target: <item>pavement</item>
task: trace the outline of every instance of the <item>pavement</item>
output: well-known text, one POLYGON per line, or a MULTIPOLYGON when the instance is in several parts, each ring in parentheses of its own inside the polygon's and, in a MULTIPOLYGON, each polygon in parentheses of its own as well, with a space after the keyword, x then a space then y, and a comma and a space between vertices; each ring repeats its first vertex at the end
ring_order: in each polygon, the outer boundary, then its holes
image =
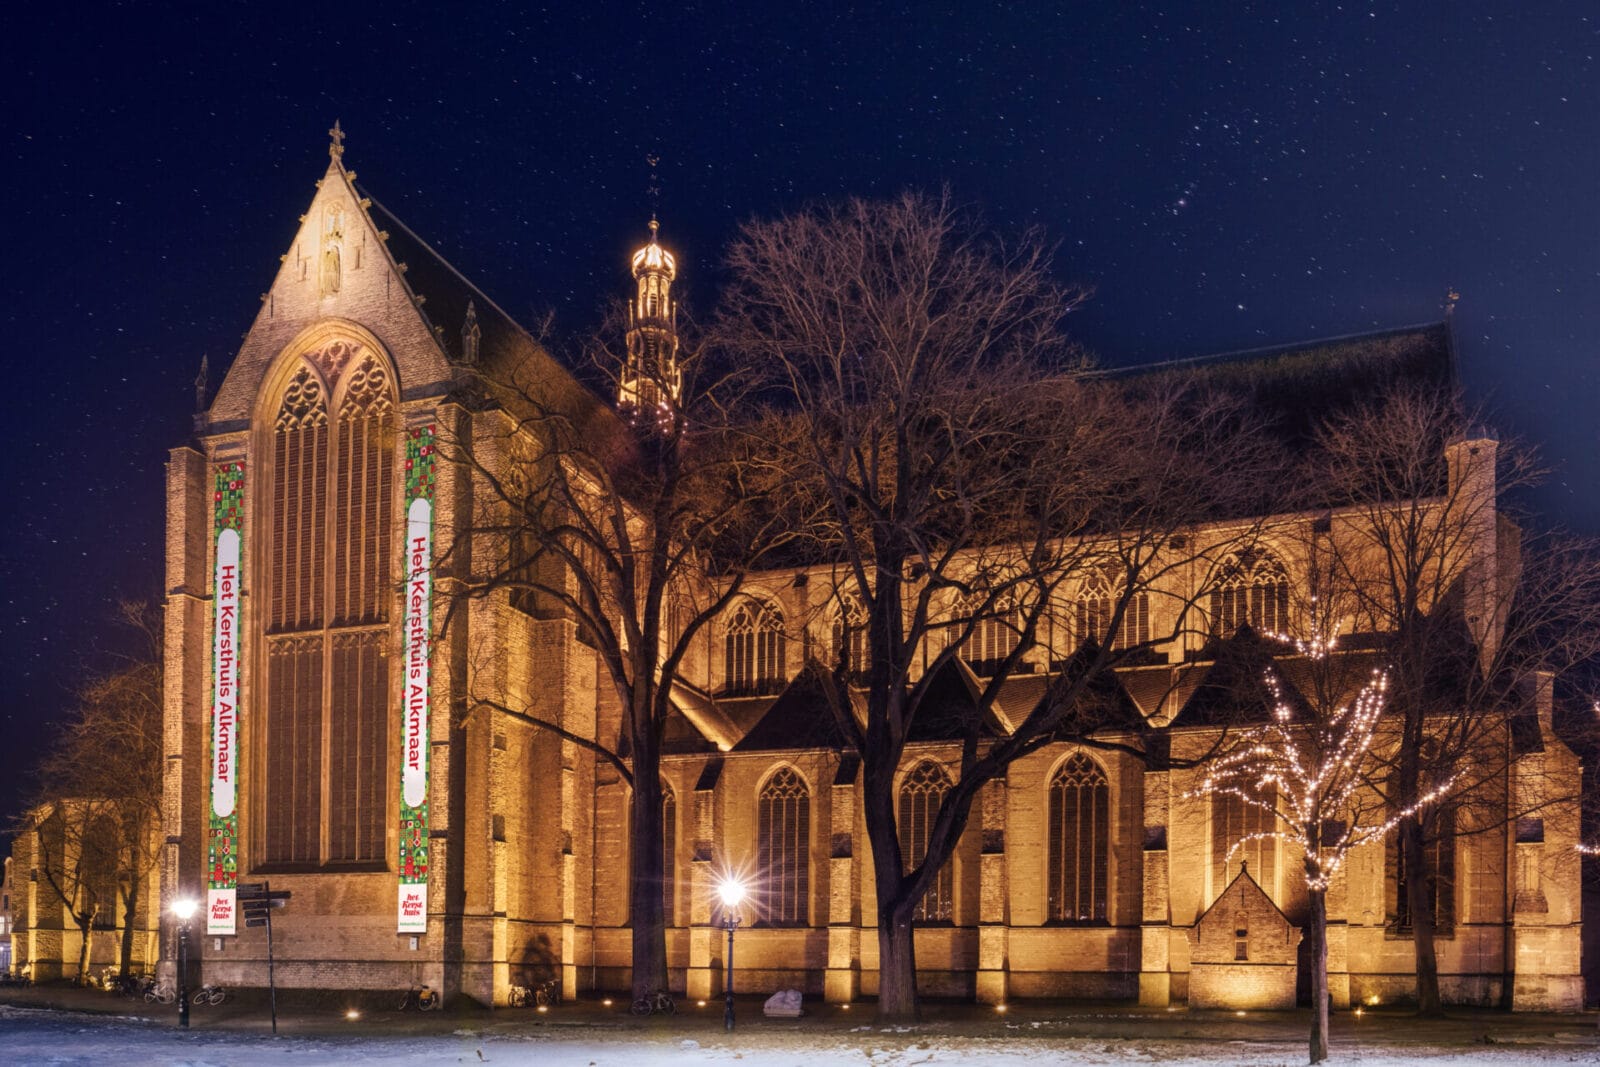
MULTIPOLYGON (((762 1016, 762 996, 736 997, 736 1030, 754 1039, 787 1035, 823 1040, 867 1033, 935 1036, 959 1039, 1091 1039, 1099 1041, 1156 1041, 1175 1045, 1228 1042, 1303 1047, 1310 1024, 1310 1011, 1226 1012, 1143 1008, 1123 1002, 1016 1001, 1001 1010, 968 1002, 927 1000, 916 1023, 878 1023, 871 1000, 844 1006, 808 999, 799 1019, 769 1019, 762 1016)), ((451 1034, 467 1030, 488 1035, 569 1036, 719 1039, 723 1033, 723 999, 700 1002, 679 999, 675 1016, 634 1017, 624 995, 587 997, 550 1008, 484 1008, 468 1001, 431 1012, 397 1010, 404 992, 280 990, 277 1003, 279 1033, 329 1037, 360 1032, 398 1035, 451 1034)), ((1437 1018, 1423 1018, 1403 1007, 1364 1007, 1334 1013, 1330 1030, 1336 1043, 1438 1050, 1507 1046, 1587 1051, 1600 1063, 1600 1013, 1532 1014, 1461 1007, 1437 1018)), ((116 994, 62 984, 30 987, 0 987, 0 1004, 177 1025, 177 1006, 128 1000, 116 994)), ((232 991, 223 1006, 191 1006, 191 1031, 270 1033, 270 1006, 266 990, 232 991)))

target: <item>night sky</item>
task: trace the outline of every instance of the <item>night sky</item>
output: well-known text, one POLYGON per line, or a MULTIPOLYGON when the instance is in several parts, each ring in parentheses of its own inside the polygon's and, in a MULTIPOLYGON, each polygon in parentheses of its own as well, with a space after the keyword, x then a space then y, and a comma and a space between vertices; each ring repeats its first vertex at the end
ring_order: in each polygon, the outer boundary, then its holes
POLYGON ((831 198, 947 185, 1002 232, 1038 225, 1059 245, 1058 271, 1097 292, 1071 324, 1075 336, 1111 365, 1196 355, 1438 320, 1449 290, 1462 293, 1455 319, 1465 381, 1504 427, 1539 444, 1555 473, 1529 503, 1546 521, 1600 533, 1600 452, 1592 419, 1600 306, 1600 10, 1592 3, 1316 4, 766 4, 362 5, 358 16, 280 4, 209 5, 188 16, 157 14, 167 4, 14 4, 3 39, 5 303, 15 419, 2 474, 7 516, 0 538, 0 637, 7 652, 0 690, 0 818, 15 811, 21 780, 83 671, 104 668, 119 639, 106 620, 118 596, 158 596, 163 579, 162 484, 165 451, 186 441, 200 356, 210 355, 213 387, 232 358, 326 165, 327 129, 337 117, 349 135, 345 160, 372 194, 524 323, 552 310, 561 334, 581 334, 626 283, 626 262, 649 217, 647 155, 658 151, 662 240, 677 252, 686 300, 703 310, 713 301, 719 253, 738 222, 831 198))

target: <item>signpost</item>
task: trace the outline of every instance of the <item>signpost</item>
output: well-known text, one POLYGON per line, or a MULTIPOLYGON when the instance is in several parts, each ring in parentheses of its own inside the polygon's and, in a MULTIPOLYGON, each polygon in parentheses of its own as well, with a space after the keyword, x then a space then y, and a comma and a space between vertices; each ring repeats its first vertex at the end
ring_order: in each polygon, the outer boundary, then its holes
POLYGON ((271 911, 285 907, 291 896, 291 891, 271 891, 269 882, 240 883, 237 888, 237 900, 245 921, 244 925, 248 928, 265 926, 267 933, 269 976, 269 991, 272 1020, 272 1032, 276 1035, 277 1031, 273 945, 271 911))

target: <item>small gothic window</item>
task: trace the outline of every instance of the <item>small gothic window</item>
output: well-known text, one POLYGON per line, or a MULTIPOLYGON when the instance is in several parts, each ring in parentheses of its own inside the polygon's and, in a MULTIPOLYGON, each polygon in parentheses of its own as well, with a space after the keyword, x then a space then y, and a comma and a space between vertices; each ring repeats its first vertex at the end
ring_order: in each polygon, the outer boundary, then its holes
POLYGON ((1235 961, 1248 961, 1248 928, 1241 925, 1236 928, 1235 937, 1235 961))
MULTIPOLYGON (((904 865, 908 871, 920 867, 926 859, 933 825, 950 785, 950 779, 939 766, 931 761, 922 761, 906 776, 899 794, 899 835, 904 865)), ((953 914, 953 885, 952 864, 946 862, 914 910, 914 919, 919 922, 952 920, 953 914)))
POLYGON ((762 695, 780 692, 786 677, 786 641, 783 616, 775 607, 747 599, 739 603, 727 625, 725 633, 725 694, 732 696, 762 695))
POLYGON ((674 925, 676 867, 676 830, 677 808, 675 795, 670 787, 663 782, 662 789, 663 858, 662 869, 663 909, 666 926, 674 925))
POLYGON ((1078 753, 1064 762, 1052 778, 1049 791, 1049 826, 1048 889, 1049 919, 1061 922, 1101 922, 1107 919, 1107 885, 1109 830, 1109 786, 1105 775, 1093 761, 1078 753))
POLYGON ((868 664, 868 643, 866 629, 866 614, 859 599, 852 594, 842 593, 833 619, 832 634, 835 653, 849 680, 855 684, 861 684, 866 680, 868 664))
POLYGON ((1278 633, 1288 630, 1289 590, 1287 572, 1273 556, 1262 552, 1246 551, 1231 558, 1220 571, 1218 583, 1210 598, 1213 631, 1221 636, 1230 636, 1246 623, 1262 633, 1278 633))
POLYGON ((809 791, 803 779, 791 768, 783 767, 769 778, 760 792, 758 804, 758 861, 761 872, 764 922, 775 925, 805 925, 809 920, 808 900, 809 882, 809 791))
POLYGON ((973 626, 964 651, 964 657, 976 674, 993 675, 1019 645, 1022 622, 1021 613, 1011 596, 1001 596, 982 608, 987 598, 980 594, 973 598, 973 605, 959 610, 959 615, 968 617, 960 620, 956 626, 966 625, 974 611, 983 611, 973 626))
POLYGON ((1129 597, 1120 626, 1114 636, 1109 633, 1119 598, 1108 582, 1098 575, 1083 584, 1075 604, 1075 632, 1079 641, 1092 640, 1103 648, 1109 643, 1113 650, 1122 650, 1150 642, 1150 610, 1148 593, 1139 592, 1129 597))

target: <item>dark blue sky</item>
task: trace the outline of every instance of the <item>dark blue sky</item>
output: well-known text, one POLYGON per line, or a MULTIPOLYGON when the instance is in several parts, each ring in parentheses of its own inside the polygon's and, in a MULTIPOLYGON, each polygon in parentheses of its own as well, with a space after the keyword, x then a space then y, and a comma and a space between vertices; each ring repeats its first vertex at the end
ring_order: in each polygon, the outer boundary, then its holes
POLYGON ((678 253, 689 300, 707 305, 720 249, 738 221, 832 197, 947 184, 1003 231, 1038 224, 1059 244, 1062 276, 1096 287, 1074 331, 1109 364, 1177 357, 1437 320, 1450 287, 1463 293, 1456 320, 1465 381, 1507 428, 1540 444, 1556 473, 1531 502, 1546 520, 1600 533, 1600 457, 1593 420, 1600 299, 1600 12, 1592 3, 1204 4, 625 5, 531 4, 323 5, 204 5, 174 16, 149 3, 24 5, 10 15, 3 45, 6 321, 17 408, 2 484, 9 511, 0 540, 0 637, 8 653, 0 696, 0 815, 14 808, 16 782, 81 671, 101 666, 116 640, 104 620, 116 595, 155 596, 162 586, 162 460, 187 434, 194 374, 204 352, 217 373, 230 361, 325 166, 326 129, 337 116, 349 134, 346 161, 370 191, 508 310, 527 321, 551 309, 562 332, 580 333, 625 282, 626 254, 644 233, 647 152, 660 152, 662 236, 678 253))

